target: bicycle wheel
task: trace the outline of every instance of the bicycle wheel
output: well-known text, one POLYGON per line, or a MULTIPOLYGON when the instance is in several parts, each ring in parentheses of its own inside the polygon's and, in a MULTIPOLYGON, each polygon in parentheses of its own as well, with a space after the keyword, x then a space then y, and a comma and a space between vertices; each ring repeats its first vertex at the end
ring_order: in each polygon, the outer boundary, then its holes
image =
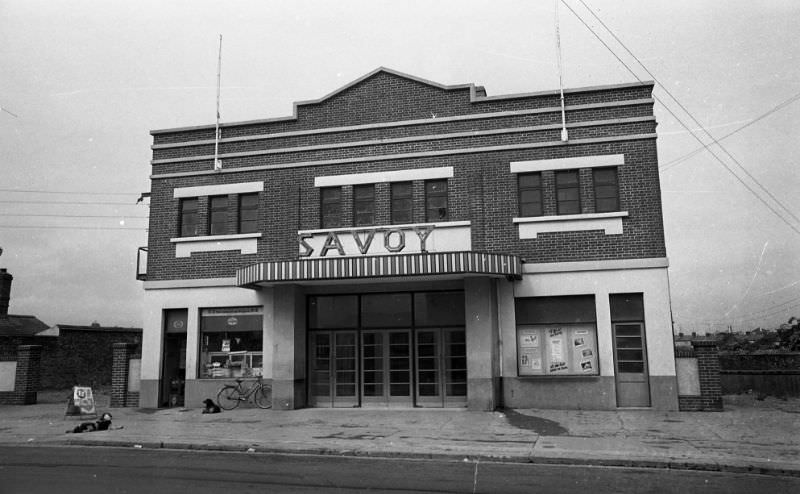
POLYGON ((217 396, 217 402, 222 409, 227 410, 231 410, 237 407, 240 401, 240 393, 237 387, 233 386, 224 386, 219 392, 217 396))
POLYGON ((263 409, 267 409, 271 408, 272 404, 272 390, 270 385, 266 384, 263 384, 255 391, 253 400, 258 407, 263 409))

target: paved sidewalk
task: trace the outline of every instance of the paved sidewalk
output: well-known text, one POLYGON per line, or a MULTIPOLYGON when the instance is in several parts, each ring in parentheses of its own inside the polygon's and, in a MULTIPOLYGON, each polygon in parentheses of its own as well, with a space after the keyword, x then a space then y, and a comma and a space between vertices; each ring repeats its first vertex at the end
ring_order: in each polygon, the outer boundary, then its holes
MULTIPOLYGON (((502 412, 471 412, 460 410, 305 409, 293 411, 277 411, 246 408, 203 416, 200 407, 185 409, 110 409, 114 416, 113 425, 123 429, 79 434, 64 433, 81 420, 72 417, 64 418, 64 405, 0 406, 0 444, 90 445, 147 448, 163 448, 391 457, 432 458, 459 460, 605 465, 743 472, 800 476, 800 399, 758 401, 749 395, 726 397, 725 412, 689 412, 617 411, 509 410, 502 412)), ((101 395, 98 400, 98 412, 108 410, 101 395)))

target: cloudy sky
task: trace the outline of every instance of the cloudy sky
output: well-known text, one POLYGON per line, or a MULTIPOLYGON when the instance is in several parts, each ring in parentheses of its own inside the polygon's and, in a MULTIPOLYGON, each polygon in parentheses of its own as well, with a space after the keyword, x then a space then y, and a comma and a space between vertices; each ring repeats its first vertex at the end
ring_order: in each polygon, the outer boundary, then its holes
MULTIPOLYGON (((485 86, 489 95, 557 89, 554 1, 399 1, 104 1, 0 0, 0 248, 0 265, 14 275, 10 313, 36 315, 47 323, 141 325, 143 289, 135 279, 136 249, 146 244, 147 206, 134 204, 140 193, 149 190, 150 130, 214 123, 218 36, 223 34, 222 119, 227 122, 291 115, 293 101, 316 99, 381 66, 448 85, 474 82, 485 86)), ((800 3, 792 0, 748 1, 565 0, 559 9, 564 86, 579 87, 655 79, 663 201, 674 315, 677 328, 683 331, 774 326, 800 313, 800 174, 798 170, 800 114, 800 3), (686 127, 706 143, 712 142, 701 126, 722 141, 707 152, 686 127), (599 41, 584 22, 612 49, 599 41)))

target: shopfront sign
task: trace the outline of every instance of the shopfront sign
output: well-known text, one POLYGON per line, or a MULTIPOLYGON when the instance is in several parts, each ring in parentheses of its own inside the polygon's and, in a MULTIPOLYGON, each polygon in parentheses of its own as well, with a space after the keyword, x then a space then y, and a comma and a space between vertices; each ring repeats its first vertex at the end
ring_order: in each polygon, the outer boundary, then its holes
POLYGON ((325 258, 418 253, 466 250, 470 249, 470 238, 469 223, 442 227, 433 224, 396 227, 383 227, 359 229, 343 229, 304 231, 298 232, 299 258, 325 258))

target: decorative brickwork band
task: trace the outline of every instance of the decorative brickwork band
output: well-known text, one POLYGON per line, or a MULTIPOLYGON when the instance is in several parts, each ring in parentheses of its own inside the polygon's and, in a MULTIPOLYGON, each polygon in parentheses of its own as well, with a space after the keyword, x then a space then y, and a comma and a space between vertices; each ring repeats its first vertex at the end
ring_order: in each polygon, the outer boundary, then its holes
POLYGON ((131 343, 113 343, 112 383, 112 388, 110 402, 110 408, 126 407, 127 396, 129 367, 130 354, 134 347, 131 343))

